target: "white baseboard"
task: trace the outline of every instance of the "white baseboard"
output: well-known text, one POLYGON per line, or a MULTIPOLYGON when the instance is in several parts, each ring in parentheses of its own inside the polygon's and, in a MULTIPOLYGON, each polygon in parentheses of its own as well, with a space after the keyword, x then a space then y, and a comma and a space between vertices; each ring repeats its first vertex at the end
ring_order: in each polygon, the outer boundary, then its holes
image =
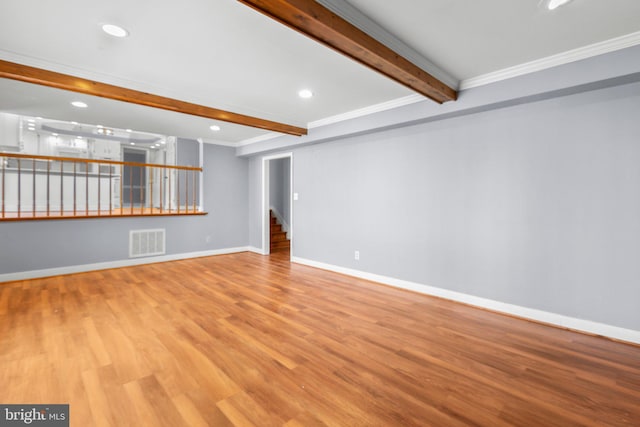
POLYGON ((229 248, 205 251, 166 255, 122 260, 89 264, 45 269, 3 274, 0 274, 0 283, 4 282, 39 278, 78 273, 100 270, 148 264, 171 261, 194 258, 243 252, 251 251, 251 247, 238 247, 234 248, 229 248))
POLYGON ((247 251, 261 255, 268 255, 263 249, 251 246, 250 245, 247 249, 247 251))
POLYGON ((396 287, 438 297, 520 317, 574 330, 607 337, 640 345, 640 331, 633 330, 566 316, 484 298, 453 291, 394 278, 333 265, 297 257, 292 257, 292 262, 339 273, 396 287))

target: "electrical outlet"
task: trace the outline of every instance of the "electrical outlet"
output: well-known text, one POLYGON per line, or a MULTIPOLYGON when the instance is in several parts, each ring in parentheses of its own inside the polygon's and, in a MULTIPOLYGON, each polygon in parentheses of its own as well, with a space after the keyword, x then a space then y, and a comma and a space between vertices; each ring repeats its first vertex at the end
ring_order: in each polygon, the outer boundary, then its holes
POLYGON ((359 260, 360 258, 360 253, 357 249, 354 254, 354 258, 355 260, 359 260))
POLYGON ((211 239, 211 236, 207 235, 205 239, 206 243, 210 243, 211 239))

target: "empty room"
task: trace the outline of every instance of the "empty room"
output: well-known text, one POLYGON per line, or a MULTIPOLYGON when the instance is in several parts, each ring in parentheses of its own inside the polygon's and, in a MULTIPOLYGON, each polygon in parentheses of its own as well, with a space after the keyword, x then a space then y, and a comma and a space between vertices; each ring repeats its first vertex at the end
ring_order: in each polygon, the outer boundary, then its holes
POLYGON ((3 0, 0 4, 0 426, 286 426, 640 426, 640 2, 580 0, 321 0, 63 1, 3 0))

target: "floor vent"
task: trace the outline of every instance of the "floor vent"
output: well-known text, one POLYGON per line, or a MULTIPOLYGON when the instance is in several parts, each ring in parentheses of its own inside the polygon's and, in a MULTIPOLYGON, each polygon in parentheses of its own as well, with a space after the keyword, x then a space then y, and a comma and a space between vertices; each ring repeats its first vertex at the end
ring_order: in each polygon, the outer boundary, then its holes
POLYGON ((130 258, 146 256, 160 255, 165 254, 165 229, 152 229, 148 230, 130 230, 129 253, 130 258))

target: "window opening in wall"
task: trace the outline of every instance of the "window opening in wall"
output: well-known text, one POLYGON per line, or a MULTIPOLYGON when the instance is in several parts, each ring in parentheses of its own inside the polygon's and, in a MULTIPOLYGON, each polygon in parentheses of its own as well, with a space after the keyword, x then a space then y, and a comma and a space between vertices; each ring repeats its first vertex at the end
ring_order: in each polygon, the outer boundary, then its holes
POLYGON ((176 150, 177 138, 127 130, 0 113, 0 220, 52 219, 120 216, 181 215, 204 215, 195 190, 201 181, 202 168, 176 165, 176 150))

